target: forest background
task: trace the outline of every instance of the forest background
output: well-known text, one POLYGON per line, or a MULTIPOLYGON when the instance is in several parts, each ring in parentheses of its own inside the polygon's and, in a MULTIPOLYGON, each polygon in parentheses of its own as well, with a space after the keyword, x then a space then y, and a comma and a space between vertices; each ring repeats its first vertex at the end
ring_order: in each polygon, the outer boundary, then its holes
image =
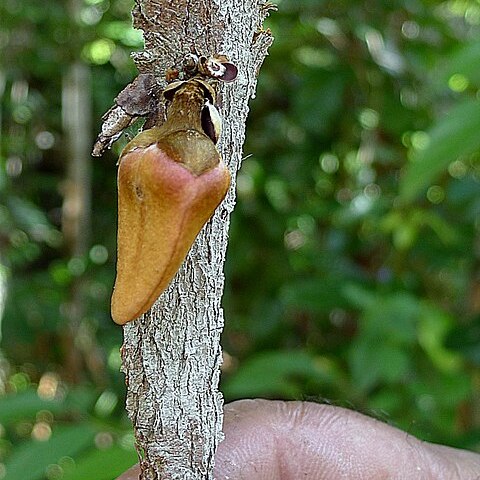
MULTIPOLYGON (((251 103, 243 165, 238 178, 238 201, 232 219, 226 274, 223 390, 226 401, 249 397, 315 400, 350 407, 388 422, 426 440, 480 451, 480 0, 377 0, 363 1, 282 0, 267 22, 276 39, 261 71, 256 97, 251 103)), ((137 75, 129 53, 142 48, 142 34, 131 27, 132 0, 22 0, 4 0, 0 5, 0 307, 1 311, 0 410, 0 480, 112 479, 136 461, 131 429, 123 409, 125 387, 120 369, 121 329, 109 319, 109 300, 114 278, 116 238, 116 160, 125 138, 100 160, 71 153, 72 138, 84 138, 90 148, 103 116, 120 90, 137 75), (70 98, 82 98, 83 122, 72 126, 70 98)))

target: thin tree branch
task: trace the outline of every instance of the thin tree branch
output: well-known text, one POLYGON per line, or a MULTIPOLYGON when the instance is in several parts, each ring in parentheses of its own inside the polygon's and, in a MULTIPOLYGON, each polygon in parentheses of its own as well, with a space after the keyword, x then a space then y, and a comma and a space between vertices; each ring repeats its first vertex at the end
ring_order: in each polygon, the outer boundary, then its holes
POLYGON ((257 75, 272 40, 271 32, 262 30, 263 21, 272 5, 262 0, 136 0, 134 11, 134 25, 144 31, 145 50, 134 56, 140 74, 153 74, 158 84, 164 87, 166 71, 173 67, 180 68, 189 52, 204 55, 225 54, 237 65, 239 72, 236 82, 219 85, 217 102, 223 121, 223 131, 218 148, 233 177, 232 186, 225 200, 198 236, 184 264, 170 285, 149 312, 124 327, 123 364, 127 387, 127 410, 134 426, 141 467, 142 480, 165 479, 211 479, 215 452, 221 438, 223 398, 217 387, 222 359, 220 337, 224 322, 221 301, 224 285, 223 269, 228 237, 229 218, 235 203, 235 174, 240 167, 249 99, 254 96, 257 75))

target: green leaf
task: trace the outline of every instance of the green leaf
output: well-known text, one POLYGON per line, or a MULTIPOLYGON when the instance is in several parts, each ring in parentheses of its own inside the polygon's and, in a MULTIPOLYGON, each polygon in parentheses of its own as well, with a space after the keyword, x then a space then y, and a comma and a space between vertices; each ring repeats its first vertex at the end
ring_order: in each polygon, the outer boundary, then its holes
POLYGON ((423 149, 414 152, 411 163, 409 163, 403 176, 400 181, 400 198, 405 202, 411 202, 447 168, 450 163, 456 160, 459 156, 471 154, 480 147, 480 103, 476 100, 469 100, 451 109, 449 113, 439 121, 428 133, 429 138, 428 145, 423 149))
POLYGON ((133 465, 138 462, 138 457, 135 450, 127 450, 119 446, 114 446, 106 450, 93 450, 86 455, 79 459, 74 468, 63 476, 61 480, 84 480, 88 479, 95 480, 112 480, 127 470, 133 465))
MULTIPOLYGON (((379 383, 395 384, 400 382, 403 376, 407 374, 412 364, 408 354, 408 348, 413 345, 416 339, 416 325, 420 309, 418 300, 411 295, 401 292, 396 292, 387 296, 377 295, 366 307, 359 320, 359 331, 349 350, 348 358, 350 367, 355 385, 362 391, 366 391, 379 383)), ((353 292, 360 289, 349 289, 353 292)))
POLYGON ((394 345, 370 338, 364 338, 352 345, 349 354, 349 361, 351 368, 354 385, 360 390, 365 391, 371 388, 380 382, 390 384, 400 382, 403 376, 407 374, 411 365, 411 362, 406 351, 394 345))
POLYGON ((358 308, 365 309, 369 308, 376 303, 376 298, 375 294, 371 292, 363 286, 353 283, 347 283, 340 287, 343 294, 354 306, 358 308))
POLYGON ((298 309, 302 311, 309 311, 315 313, 329 312, 334 308, 344 306, 346 302, 342 290, 339 286, 341 281, 338 277, 327 277, 325 276, 319 279, 300 279, 286 284, 282 289, 280 294, 284 304, 288 307, 298 309))
POLYGON ((475 41, 473 42, 464 44, 454 50, 450 55, 443 57, 438 69, 435 69, 435 77, 432 82, 437 83, 447 84, 453 75, 457 75, 459 74, 465 77, 476 86, 480 86, 480 73, 478 67, 480 60, 480 41, 475 41))
MULTIPOLYGON (((453 372, 455 373, 440 373, 424 379, 420 381, 409 384, 409 387, 415 395, 419 398, 426 396, 430 397, 436 406, 436 408, 452 408, 467 399, 472 390, 472 381, 466 373, 453 372)), ((436 413, 432 411, 431 413, 436 413)))
POLYGON ((89 424, 77 424, 73 426, 55 428, 51 438, 47 441, 36 441, 32 440, 24 443, 14 451, 5 463, 6 474, 3 480, 39 480, 44 478, 46 469, 49 465, 57 463, 62 457, 69 456, 75 456, 93 444, 93 440, 96 430, 89 424))
MULTIPOLYGON (((393 344, 406 345, 410 345, 416 340, 416 324, 420 310, 420 306, 416 297, 404 292, 395 292, 389 295, 372 294, 372 300, 363 306, 364 310, 359 321, 359 337, 367 337, 372 339, 376 342, 383 340, 391 342, 393 344)), ((348 291, 356 293, 360 303, 361 299, 360 294, 363 291, 358 287, 352 287, 348 291)), ((368 292, 365 291, 365 299, 369 299, 368 292)))
POLYGON ((37 413, 42 410, 47 410, 53 413, 58 413, 67 410, 66 406, 57 400, 45 400, 40 398, 34 390, 27 390, 17 394, 11 394, 0 398, 0 424, 7 425, 16 421, 28 418, 34 418, 37 413))
POLYGON ((26 199, 14 196, 8 196, 8 206, 9 210, 20 226, 28 231, 32 230, 33 227, 41 225, 47 227, 51 227, 46 216, 36 205, 26 199))
POLYGON ((444 345, 445 337, 454 325, 453 319, 446 313, 434 305, 427 304, 425 303, 422 308, 422 312, 419 324, 418 333, 418 339, 419 343, 429 356, 438 369, 442 371, 449 372, 459 371, 462 365, 461 356, 446 349, 444 345))
POLYGON ((292 398, 298 397, 302 392, 305 378, 316 379, 322 382, 331 382, 334 378, 338 378, 338 374, 334 374, 335 367, 328 359, 316 357, 306 352, 298 351, 263 352, 246 361, 239 369, 234 376, 227 380, 223 389, 227 397, 232 398, 264 396, 278 396, 292 398))

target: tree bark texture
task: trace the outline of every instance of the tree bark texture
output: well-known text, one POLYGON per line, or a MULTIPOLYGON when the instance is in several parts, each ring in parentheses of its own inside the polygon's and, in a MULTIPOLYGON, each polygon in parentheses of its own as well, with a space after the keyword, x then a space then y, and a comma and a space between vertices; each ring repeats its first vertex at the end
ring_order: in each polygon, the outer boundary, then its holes
POLYGON ((272 40, 271 32, 263 30, 262 23, 273 5, 263 0, 136 0, 133 24, 144 32, 145 50, 134 55, 139 73, 153 73, 160 84, 165 83, 165 70, 182 64, 182 60, 192 51, 200 55, 225 54, 239 69, 238 77, 232 84, 219 84, 217 103, 223 122, 223 130, 218 148, 232 175, 232 186, 226 198, 199 235, 182 267, 167 290, 163 293, 149 312, 124 327, 123 364, 127 387, 127 411, 133 423, 140 460, 142 480, 165 479, 176 480, 211 479, 216 448, 222 438, 223 398, 217 388, 222 360, 220 337, 224 322, 221 301, 224 285, 223 269, 228 237, 229 218, 235 203, 235 174, 240 167, 249 99, 254 96, 257 75, 272 40))

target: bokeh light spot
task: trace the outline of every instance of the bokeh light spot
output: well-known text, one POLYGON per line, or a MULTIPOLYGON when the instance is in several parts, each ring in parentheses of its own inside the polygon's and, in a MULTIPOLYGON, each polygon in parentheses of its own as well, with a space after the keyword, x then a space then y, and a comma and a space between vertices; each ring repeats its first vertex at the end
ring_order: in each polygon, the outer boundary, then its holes
POLYGON ((469 84, 469 82, 468 78, 461 74, 458 73, 451 76, 448 81, 448 85, 450 89, 456 92, 460 93, 464 91, 468 88, 469 84))
POLYGON ((96 264, 104 264, 108 259, 108 251, 106 247, 102 245, 98 244, 93 246, 90 250, 89 255, 91 261, 96 264))

